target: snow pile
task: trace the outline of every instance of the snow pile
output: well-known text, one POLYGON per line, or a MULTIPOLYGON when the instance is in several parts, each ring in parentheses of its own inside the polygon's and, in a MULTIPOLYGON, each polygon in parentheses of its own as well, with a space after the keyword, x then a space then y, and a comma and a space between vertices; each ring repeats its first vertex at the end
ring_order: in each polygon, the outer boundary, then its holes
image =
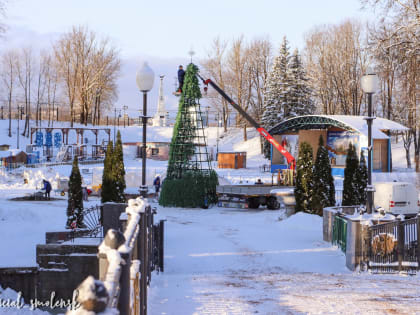
POLYGON ((28 180, 28 184, 25 185, 25 188, 39 189, 43 188, 42 180, 45 179, 51 183, 53 189, 57 189, 59 184, 60 174, 52 167, 47 167, 43 168, 27 168, 23 173, 23 177, 28 180))

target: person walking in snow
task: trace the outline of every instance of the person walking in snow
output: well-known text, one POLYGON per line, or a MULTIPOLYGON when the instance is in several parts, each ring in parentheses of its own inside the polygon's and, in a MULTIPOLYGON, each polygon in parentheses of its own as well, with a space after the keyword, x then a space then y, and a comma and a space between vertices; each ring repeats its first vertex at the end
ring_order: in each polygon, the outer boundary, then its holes
POLYGON ((161 176, 157 175, 154 180, 153 183, 153 184, 155 188, 156 195, 160 194, 159 193, 160 188, 161 184, 160 177, 161 176))
POLYGON ((87 187, 82 187, 83 202, 84 201, 88 201, 88 192, 87 187))
POLYGON ((185 71, 183 70, 183 66, 181 65, 179 66, 178 75, 179 87, 177 91, 177 93, 181 93, 182 91, 182 89, 184 81, 185 71))
POLYGON ((45 191, 45 199, 46 197, 49 201, 50 199, 50 193, 52 188, 50 182, 44 179, 43 178, 43 183, 44 187, 43 188, 45 191))

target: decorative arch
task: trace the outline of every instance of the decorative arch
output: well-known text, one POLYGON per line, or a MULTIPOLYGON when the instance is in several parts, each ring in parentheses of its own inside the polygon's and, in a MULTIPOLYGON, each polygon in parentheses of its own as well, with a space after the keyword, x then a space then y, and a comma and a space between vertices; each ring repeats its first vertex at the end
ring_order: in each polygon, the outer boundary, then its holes
POLYGON ((269 132, 271 135, 275 135, 282 134, 288 131, 295 131, 313 129, 326 129, 330 127, 337 127, 346 130, 358 131, 352 127, 342 122, 329 117, 321 116, 311 115, 309 116, 301 116, 292 118, 282 122, 270 129, 269 132))

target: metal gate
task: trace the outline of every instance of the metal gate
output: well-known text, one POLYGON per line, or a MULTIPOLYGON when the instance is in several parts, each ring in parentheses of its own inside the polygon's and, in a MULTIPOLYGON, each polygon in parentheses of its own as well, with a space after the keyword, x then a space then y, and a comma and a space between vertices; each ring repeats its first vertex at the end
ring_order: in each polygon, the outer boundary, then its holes
POLYGON ((370 232, 370 241, 368 263, 368 268, 375 273, 387 273, 404 272, 412 274, 417 272, 419 268, 419 261, 420 259, 418 242, 419 236, 419 225, 420 217, 406 220, 400 220, 383 224, 375 225, 369 228, 370 232))

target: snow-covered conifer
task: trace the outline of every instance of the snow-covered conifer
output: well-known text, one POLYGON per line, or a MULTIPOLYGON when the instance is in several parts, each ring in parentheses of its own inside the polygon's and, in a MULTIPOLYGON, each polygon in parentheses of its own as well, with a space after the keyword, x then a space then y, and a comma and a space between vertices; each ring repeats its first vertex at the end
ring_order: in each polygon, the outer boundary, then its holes
MULTIPOLYGON (((267 78, 265 86, 265 101, 263 113, 261 120, 261 124, 268 130, 276 125, 283 120, 285 116, 284 105, 287 104, 287 93, 288 91, 290 78, 288 76, 288 72, 290 57, 288 42, 285 36, 279 52, 279 55, 274 58, 274 59, 272 68, 267 78)), ((264 154, 266 158, 270 158, 270 145, 266 140, 264 143, 264 154)))
POLYGON ((118 130, 117 138, 114 150, 113 157, 113 168, 115 196, 115 202, 121 202, 121 203, 126 201, 124 193, 126 187, 125 176, 125 172, 123 154, 123 150, 122 146, 121 135, 118 130))
POLYGON ((358 196, 358 204, 362 205, 366 203, 367 196, 366 193, 366 189, 368 181, 368 172, 366 162, 363 151, 361 151, 361 153, 358 170, 355 174, 355 183, 357 188, 358 196))
POLYGON ((356 182, 356 176, 355 176, 358 171, 359 166, 359 162, 356 154, 355 147, 350 143, 347 153, 345 170, 344 171, 343 196, 342 205, 344 206, 357 205, 359 202, 358 192, 358 188, 356 182))
POLYGON ((313 171, 313 182, 316 183, 314 187, 312 203, 312 210, 317 214, 323 216, 323 208, 335 205, 335 192, 334 179, 331 172, 331 167, 327 149, 324 145, 322 134, 319 139, 319 145, 313 171))
POLYGON ((296 49, 291 59, 289 73, 290 80, 290 84, 287 95, 287 103, 285 106, 286 117, 289 118, 298 116, 314 114, 315 110, 315 105, 311 97, 312 95, 312 91, 308 83, 308 79, 302 63, 301 58, 297 49, 296 49))
POLYGON ((66 228, 72 228, 76 227, 80 228, 83 227, 83 201, 82 184, 82 180, 80 172, 78 165, 78 156, 75 156, 73 162, 71 174, 69 180, 68 200, 67 215, 67 219, 66 228), (76 221, 76 226, 72 225, 76 221))
POLYGON ((296 169, 296 176, 295 197, 296 201, 295 210, 296 212, 301 211, 312 213, 311 204, 312 204, 313 188, 313 151, 311 146, 306 142, 300 144, 299 155, 297 162, 296 169))

